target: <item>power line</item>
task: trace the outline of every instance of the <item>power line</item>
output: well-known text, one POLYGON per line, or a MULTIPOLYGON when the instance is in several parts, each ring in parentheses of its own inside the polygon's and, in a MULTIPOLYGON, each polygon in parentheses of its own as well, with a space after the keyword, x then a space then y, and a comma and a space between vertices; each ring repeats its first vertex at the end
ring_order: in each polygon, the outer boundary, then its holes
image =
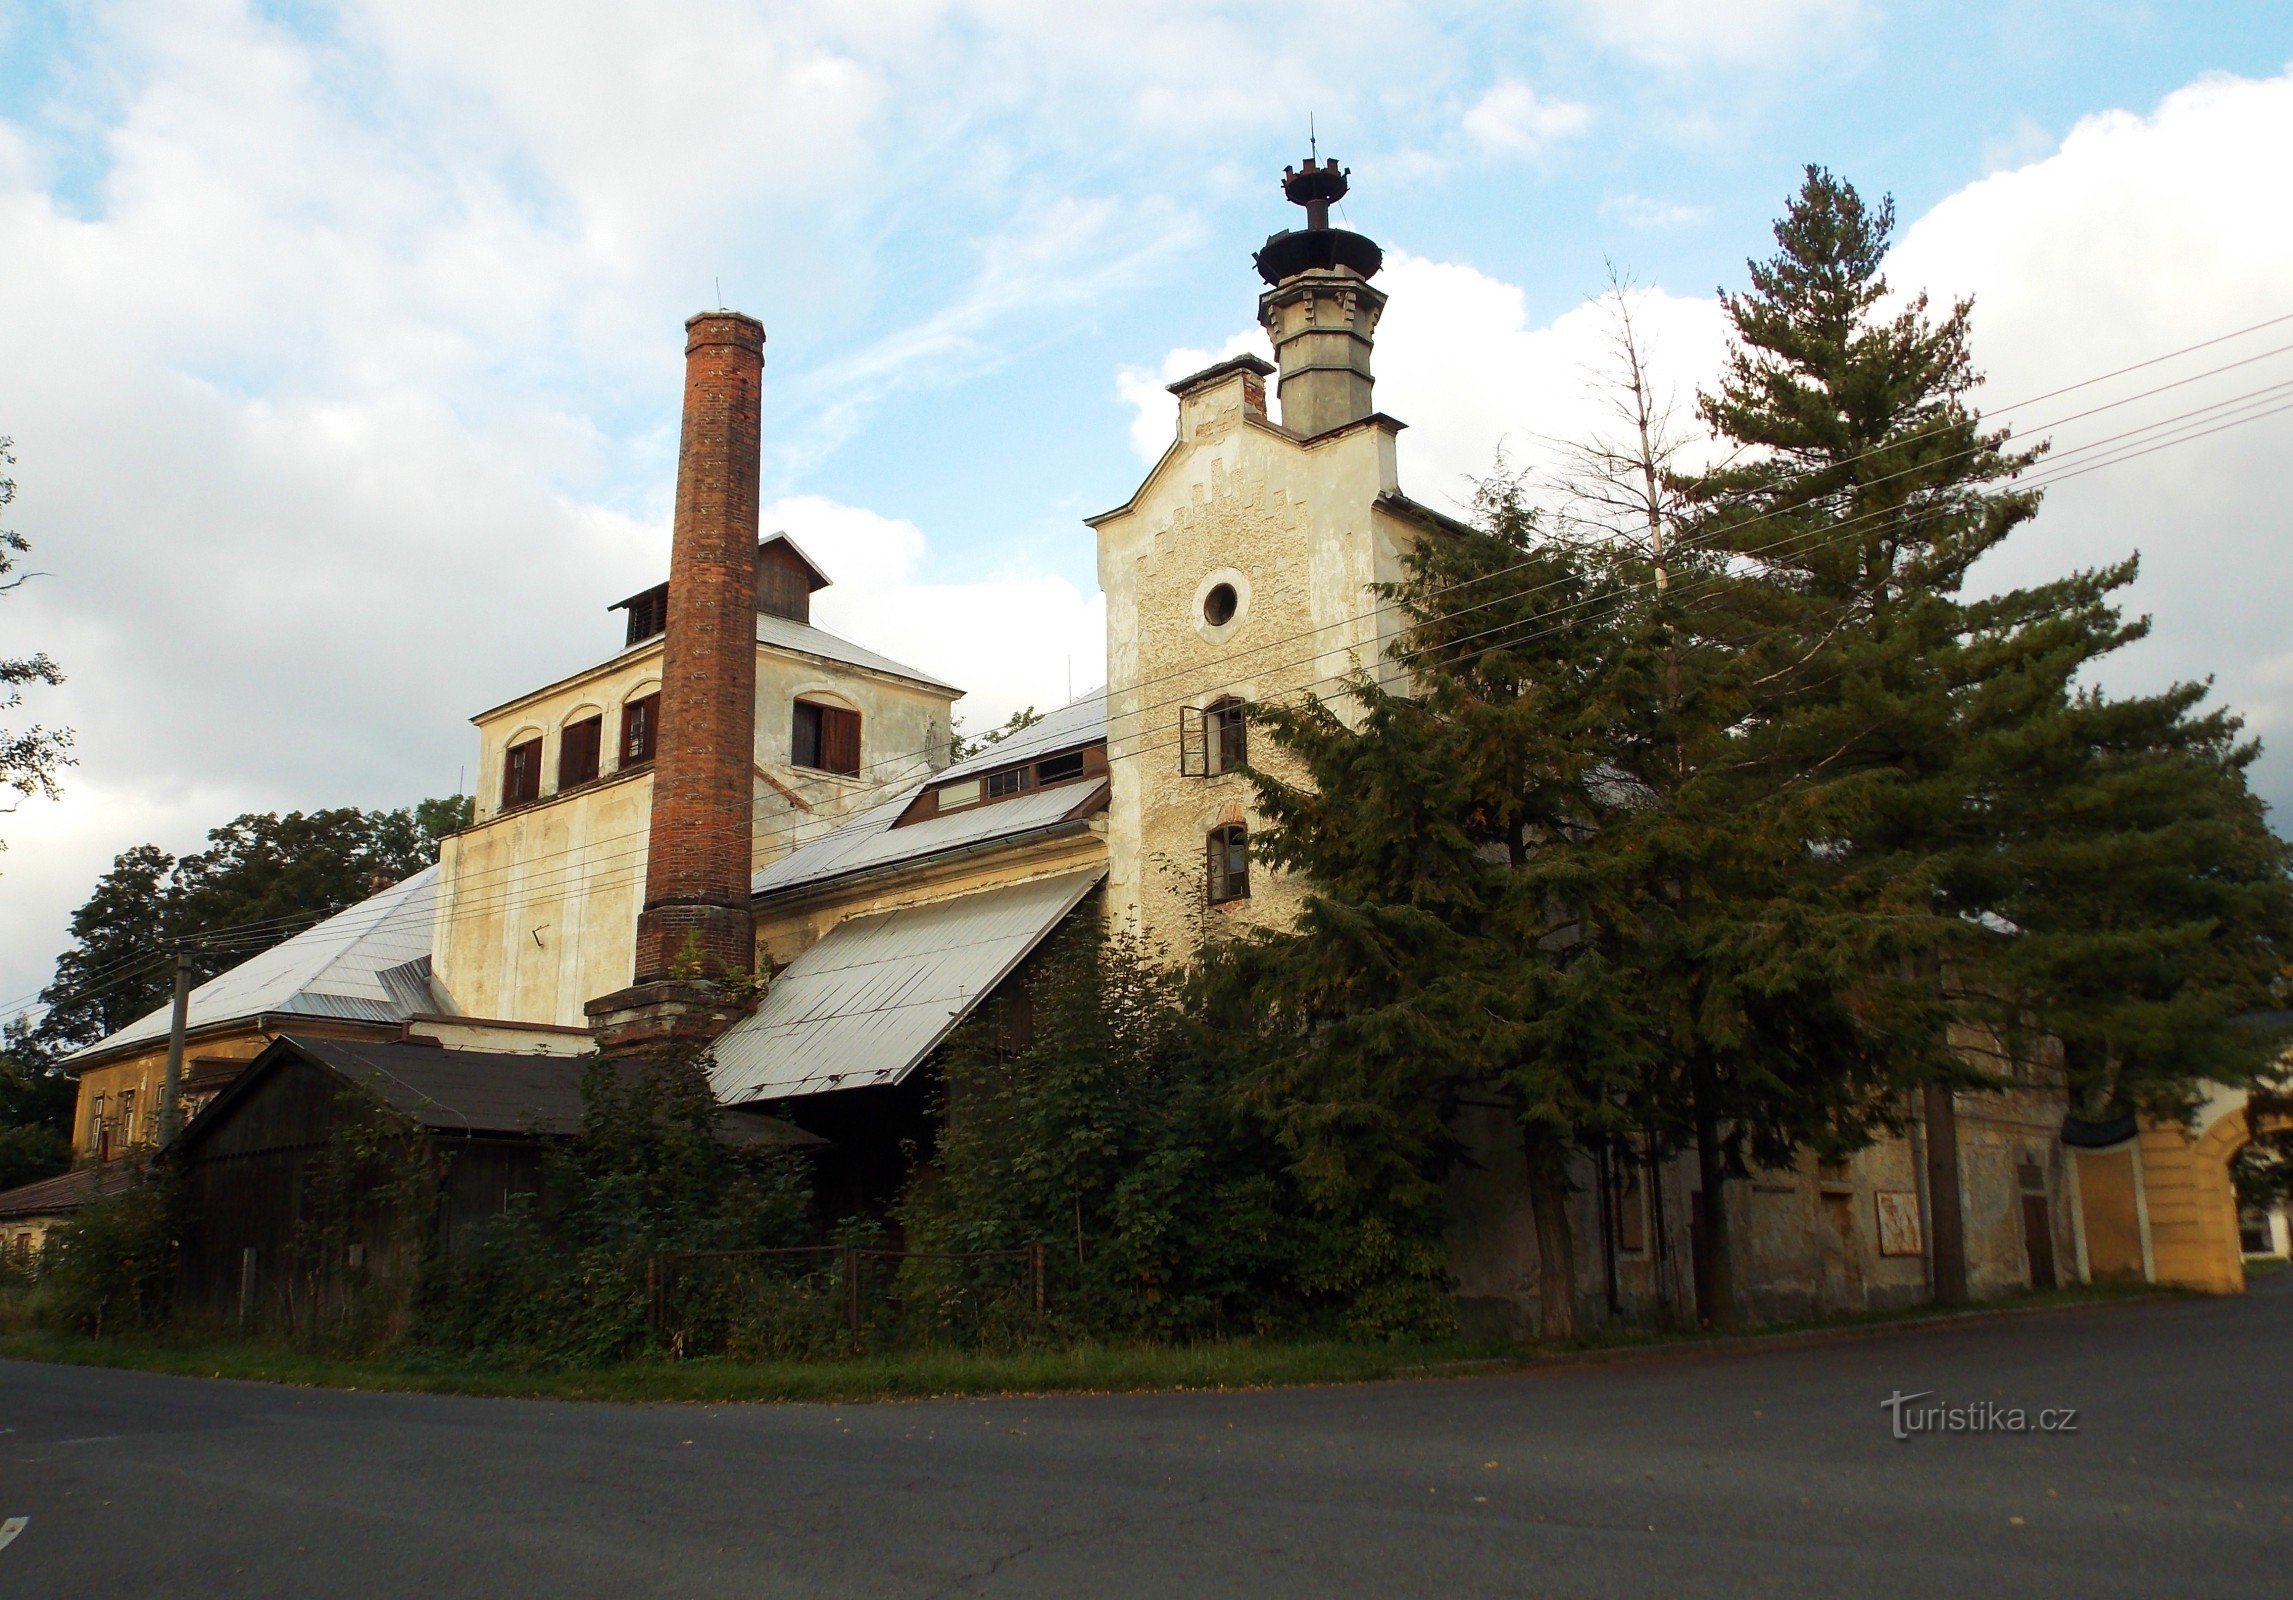
MULTIPOLYGON (((2034 469, 2020 486, 2035 490, 2293 408, 2277 402, 2293 384, 2289 381, 2269 385, 2073 447, 2034 469), (2069 457, 2106 449, 2116 452, 2066 470, 2053 470, 2069 457), (2161 437, 2135 443, 2148 433, 2161 437)), ((588 853, 579 868, 533 879, 476 897, 455 896, 454 912, 481 912, 552 896, 561 898, 593 888, 618 887, 636 880, 636 868, 611 869, 611 861, 632 861, 644 851, 635 849, 599 855, 585 845, 549 852, 472 876, 472 883, 530 868, 535 862, 588 853)), ((343 914, 344 909, 299 913, 203 931, 196 941, 218 951, 263 942, 273 934, 288 935, 293 924, 309 924, 343 914)), ((2015 403, 2022 406, 2090 386, 2293 319, 2292 312, 2015 403)), ((2288 344, 2206 370, 2041 425, 2050 428, 2094 415, 2292 350, 2288 344)), ((1277 638, 1240 653, 1241 659, 1338 628, 1358 628, 1368 619, 1403 606, 1398 600, 1351 618, 1277 638)), ((1823 542, 1852 536, 1861 522, 1902 516, 1902 507, 1888 507, 1812 532, 1823 542)), ((1130 689, 1197 673, 1231 674, 1237 656, 1194 668, 1180 669, 1135 680, 1130 689)), ((1948 423, 1891 441, 1847 460, 1857 460, 1899 450, 1912 439, 1973 423, 1975 418, 1955 416, 1948 423)), ((1109 759, 1135 759, 1176 745, 1176 734, 1164 737, 1144 736, 1120 753, 1110 750, 1109 759)), ((47 1004, 50 1009, 73 1003, 138 976, 161 956, 142 956, 142 965, 107 984, 86 988, 47 1004)), ((1444 621, 1531 595, 1552 585, 1530 585, 1444 614, 1444 621)), ((1957 456, 1989 450, 1990 444, 1980 442, 1964 451, 1856 485, 1864 490, 1899 476, 1928 472, 1957 456)), ((1533 564, 1533 559, 1436 589, 1434 595, 1481 584, 1533 564)), ((1437 646, 1447 649, 1506 632, 1534 619, 1517 619, 1437 646)), ((1329 651, 1317 650, 1311 654, 1255 669, 1260 672, 1278 672, 1311 663, 1329 651)), ((1143 719, 1147 712, 1182 703, 1191 696, 1179 695, 1126 711, 1124 715, 1143 719)), ((855 792, 865 795, 930 776, 911 769, 896 779, 855 792)), ((1799 534, 1746 550, 1728 552, 1734 556, 1756 555, 1781 548, 1809 534, 1799 534)), ((1350 674, 1327 674, 1290 693, 1307 692, 1346 681, 1350 674)), ((1575 611, 1597 600, 1632 592, 1620 588, 1574 600, 1564 611, 1575 611)), ((786 837, 815 825, 793 818, 767 837, 786 837)), ((1782 517, 1783 513, 1766 513, 1735 526, 1733 533, 1782 517)), ((12 1012, 40 1000, 36 994, 0 1008, 12 1012)), ((645 830, 623 830, 591 844, 632 837, 645 830)), ((335 935, 345 941, 372 933, 369 927, 335 935)), ((100 972, 131 966, 140 958, 132 954, 100 972)), ((850 818, 822 827, 825 835, 858 818, 850 818)), ((1542 633, 1514 639, 1515 646, 1546 635, 1542 633)), ((1425 652, 1406 652, 1398 659, 1414 659, 1425 652)), ((1111 687, 1103 691, 1111 701, 1117 692, 1111 687)), ((1370 640, 1347 644, 1349 651, 1370 640)))

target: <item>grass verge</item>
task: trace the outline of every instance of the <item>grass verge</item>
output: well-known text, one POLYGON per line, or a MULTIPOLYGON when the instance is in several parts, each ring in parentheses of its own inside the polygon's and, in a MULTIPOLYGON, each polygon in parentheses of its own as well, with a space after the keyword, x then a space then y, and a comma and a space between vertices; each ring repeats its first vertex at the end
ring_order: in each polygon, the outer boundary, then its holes
POLYGON ((1961 1313, 1926 1307, 1793 1324, 1733 1336, 1621 1328, 1568 1344, 1381 1343, 1239 1340, 1177 1346, 1093 1345, 1014 1353, 916 1352, 821 1362, 633 1361, 609 1366, 541 1371, 407 1353, 367 1359, 327 1356, 277 1344, 164 1337, 96 1340, 39 1330, 0 1331, 0 1359, 125 1368, 159 1373, 334 1388, 618 1402, 843 1402, 971 1395, 1243 1389, 1450 1376, 1655 1353, 1788 1345, 1911 1326, 2171 1295, 2151 1289, 2100 1286, 2019 1296, 1961 1313))

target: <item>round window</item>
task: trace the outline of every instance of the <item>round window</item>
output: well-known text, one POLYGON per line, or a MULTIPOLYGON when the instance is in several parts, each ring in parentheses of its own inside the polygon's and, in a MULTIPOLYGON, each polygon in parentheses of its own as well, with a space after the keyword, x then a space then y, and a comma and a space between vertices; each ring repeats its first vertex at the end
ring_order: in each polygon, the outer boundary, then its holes
POLYGON ((1214 627, 1223 626, 1233 620, 1238 610, 1238 597, 1233 584, 1222 582, 1212 587, 1205 596, 1203 602, 1203 615, 1208 624, 1214 627))

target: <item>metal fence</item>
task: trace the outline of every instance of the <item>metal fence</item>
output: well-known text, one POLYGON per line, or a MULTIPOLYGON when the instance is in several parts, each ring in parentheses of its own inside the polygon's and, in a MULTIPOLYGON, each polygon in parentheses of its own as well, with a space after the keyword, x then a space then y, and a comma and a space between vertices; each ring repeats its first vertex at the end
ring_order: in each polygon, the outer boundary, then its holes
POLYGON ((895 1348, 988 1348, 1023 1343, 1041 1332, 1046 1310, 1046 1251, 1040 1243, 1019 1249, 986 1251, 915 1251, 836 1245, 757 1250, 661 1252, 648 1257, 646 1320, 656 1346, 677 1357, 719 1355, 740 1359, 803 1358, 895 1348))

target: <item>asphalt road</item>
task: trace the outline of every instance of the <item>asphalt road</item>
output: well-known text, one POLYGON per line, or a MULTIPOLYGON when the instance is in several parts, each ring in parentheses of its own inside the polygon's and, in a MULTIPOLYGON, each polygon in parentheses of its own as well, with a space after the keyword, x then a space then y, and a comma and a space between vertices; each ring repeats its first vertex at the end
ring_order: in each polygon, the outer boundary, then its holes
POLYGON ((0 1363, 0 1519, 29 1519, 0 1552, 0 1596, 925 1596, 1982 1596, 2289 1596, 2293 1583, 2293 1274, 2279 1274, 2242 1299, 2139 1304, 1987 1321, 1809 1348, 1540 1370, 1531 1374, 1276 1392, 779 1407, 609 1406, 316 1391, 0 1363), (2076 1409, 2076 1432, 1892 1435, 1883 1399, 1918 1389, 1955 1404, 2076 1409))

